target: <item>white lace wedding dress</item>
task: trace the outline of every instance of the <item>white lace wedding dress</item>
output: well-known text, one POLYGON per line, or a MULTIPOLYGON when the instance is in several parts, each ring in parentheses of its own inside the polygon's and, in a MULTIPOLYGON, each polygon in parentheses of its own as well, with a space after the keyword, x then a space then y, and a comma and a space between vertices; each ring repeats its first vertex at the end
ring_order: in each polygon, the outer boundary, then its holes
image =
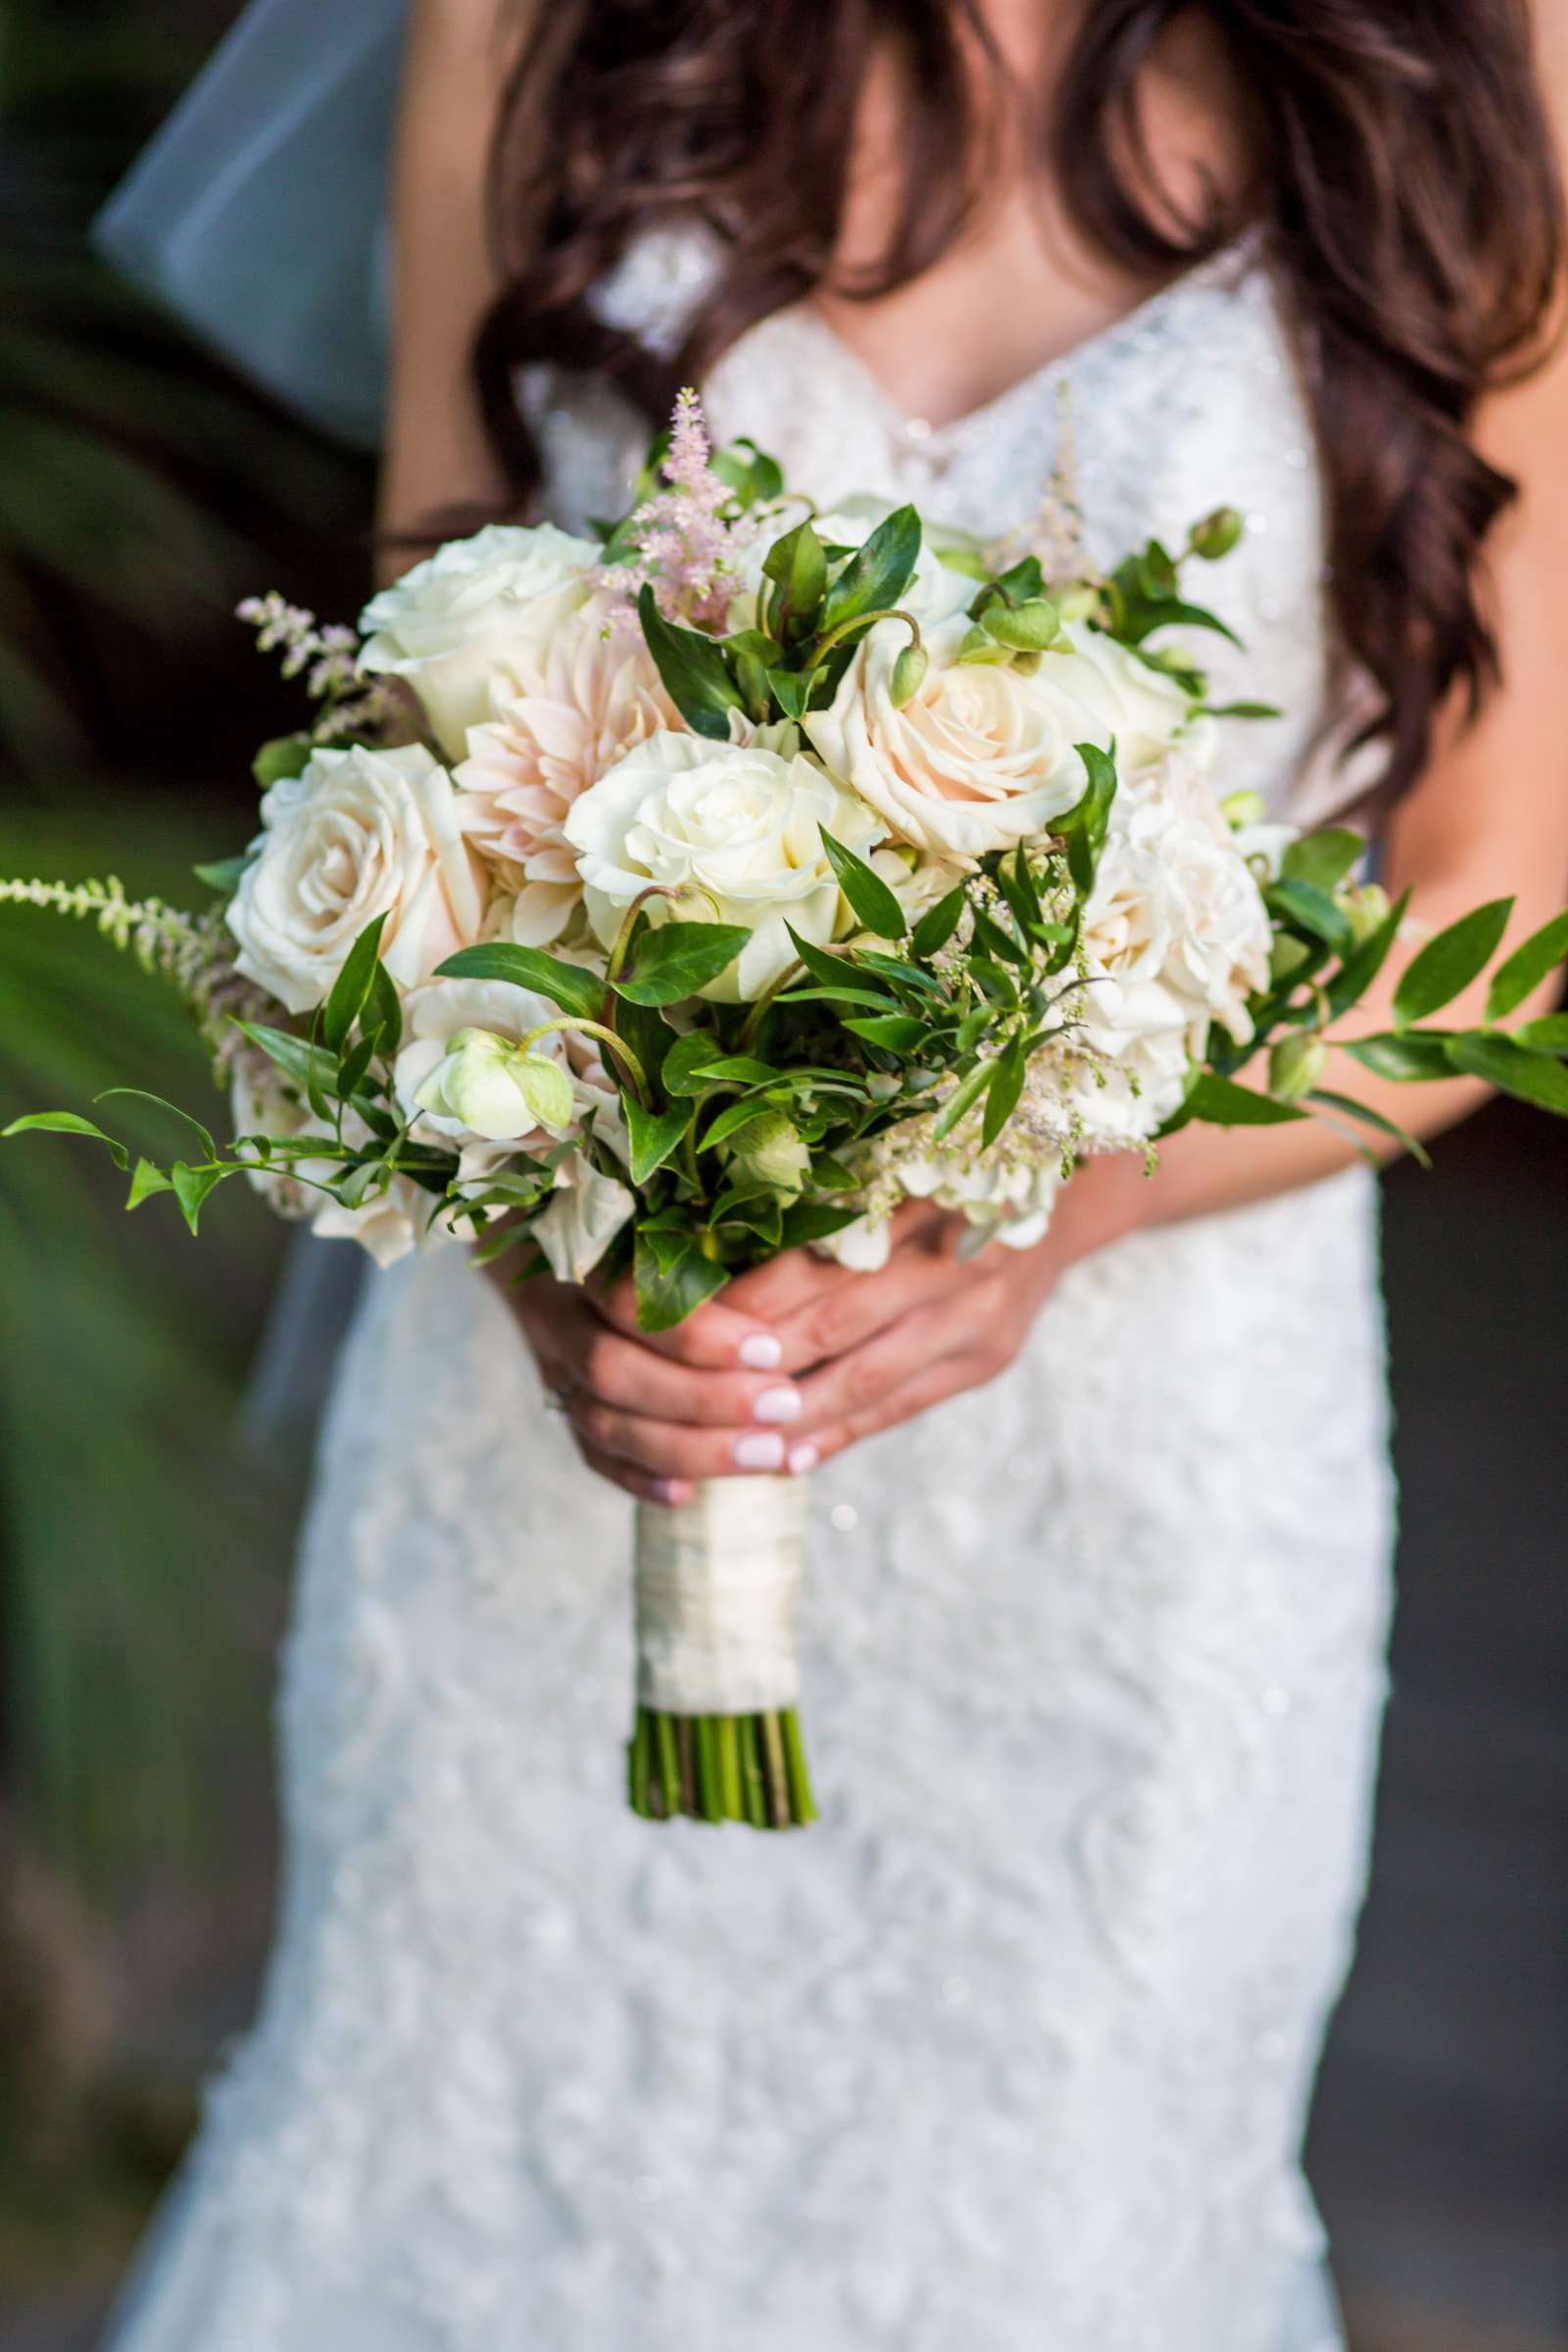
MULTIPOLYGON (((804 1837, 644 1825, 625 1811, 621 1742, 630 1706, 629 1505, 579 1468, 503 1304, 451 1250, 374 1278, 346 1350, 310 1522, 282 1701, 289 1861, 282 1922, 260 2021, 214 2088, 197 2148, 124 2301, 116 2352, 1326 2352, 1339 2341, 1320 2275, 1321 2233, 1297 2165, 1308 2087, 1362 1886, 1389 1596, 1391 1520, 1372 1185, 1358 1173, 1238 1214, 1129 1239, 1069 1273, 1007 1376, 850 1455, 815 1479, 804 1713, 824 1818, 804 1837)), ((1233 781, 1290 807, 1330 695, 1317 480, 1295 367, 1261 261, 1244 249, 1200 269, 1093 341, 948 430, 905 420, 819 319, 787 314, 751 331, 708 387, 720 431, 750 431, 823 496, 869 487, 986 532, 1027 520, 1049 470, 1070 376, 1092 550, 1102 557, 1229 500, 1248 513, 1243 549, 1202 582, 1250 645, 1245 666, 1214 642, 1217 679, 1284 705, 1288 718, 1230 730, 1233 781)), ((569 521, 617 510, 641 433, 612 397, 538 384, 555 512, 569 521)), ((605 297, 649 334, 669 333, 705 264, 698 249, 645 246, 605 297)))

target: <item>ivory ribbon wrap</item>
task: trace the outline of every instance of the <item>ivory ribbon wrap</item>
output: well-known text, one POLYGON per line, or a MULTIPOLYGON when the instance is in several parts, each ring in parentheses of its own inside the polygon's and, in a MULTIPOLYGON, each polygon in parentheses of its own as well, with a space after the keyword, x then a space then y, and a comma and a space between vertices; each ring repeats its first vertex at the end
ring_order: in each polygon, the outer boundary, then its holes
POLYGON ((803 1478, 753 1476, 701 1481, 691 1502, 670 1508, 639 1504, 636 1519, 634 1586, 639 1702, 673 1715, 732 1715, 793 1707, 798 1699, 797 1608, 801 1582, 808 1482, 803 1478))

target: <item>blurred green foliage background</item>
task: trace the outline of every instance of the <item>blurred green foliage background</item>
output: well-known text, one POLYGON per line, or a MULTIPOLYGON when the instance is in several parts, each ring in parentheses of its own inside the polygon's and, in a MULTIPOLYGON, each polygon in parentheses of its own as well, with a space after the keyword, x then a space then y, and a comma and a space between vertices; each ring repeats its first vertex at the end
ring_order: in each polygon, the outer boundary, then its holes
MULTIPOLYGON (((87 1155, 38 1140, 0 1151, 0 2291, 122 2243, 184 2129, 135 2072, 136 2026, 237 1901, 255 1902, 256 1849, 268 1833, 256 1769, 298 1469, 243 1443, 236 1412, 284 1234, 242 1189, 215 1200, 198 1253, 166 1200, 122 1222, 120 1181, 87 1155)), ((250 751, 295 720, 295 700, 230 615, 239 595, 274 585, 353 616, 367 570, 369 472, 275 415, 100 267, 85 242, 92 214, 235 11, 191 0, 16 0, 0 14, 0 872, 68 878, 114 869, 133 888, 198 905, 192 862, 237 850, 255 822, 250 751)), ((210 1081, 179 1004, 89 929, 10 907, 0 925, 0 1121, 48 1102, 86 1111, 99 1088, 135 1082, 199 1105, 210 1081)))

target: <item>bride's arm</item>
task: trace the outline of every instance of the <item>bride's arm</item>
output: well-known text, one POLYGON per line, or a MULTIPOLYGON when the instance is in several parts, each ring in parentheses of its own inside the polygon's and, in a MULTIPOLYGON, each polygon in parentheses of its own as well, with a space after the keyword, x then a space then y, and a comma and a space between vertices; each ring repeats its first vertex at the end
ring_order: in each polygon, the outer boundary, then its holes
MULTIPOLYGON (((423 529, 432 514, 470 503, 503 503, 506 488, 485 442, 470 369, 471 339, 496 289, 486 219, 485 186, 491 131, 504 74, 526 30, 526 13, 500 0, 411 0, 391 191, 395 250, 392 346, 387 437, 379 492, 379 523, 388 540, 423 529)), ((391 544, 379 559, 382 577, 394 577, 429 549, 391 544)))

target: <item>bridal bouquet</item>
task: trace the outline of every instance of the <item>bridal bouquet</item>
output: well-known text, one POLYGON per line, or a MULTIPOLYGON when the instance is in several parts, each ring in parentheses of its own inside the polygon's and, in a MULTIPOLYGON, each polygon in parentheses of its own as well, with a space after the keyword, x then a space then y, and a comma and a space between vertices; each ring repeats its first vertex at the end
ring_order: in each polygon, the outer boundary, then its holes
MULTIPOLYGON (((1321 1084, 1328 1038, 1379 973, 1405 913, 1356 873, 1365 843, 1345 829, 1297 838, 1251 796, 1222 798, 1221 720, 1271 715, 1256 704, 1211 708, 1192 638, 1224 625, 1187 593, 1188 566, 1223 560, 1241 527, 1227 510, 1098 575, 1059 528, 1032 547, 989 548, 865 499, 819 513, 752 443, 713 453, 696 398, 684 394, 626 517, 591 541, 551 527, 492 527, 442 548, 368 607, 361 640, 269 597, 241 609, 315 698, 315 724, 260 753, 261 829, 243 857, 198 871, 219 897, 194 916, 101 884, 0 883, 0 897, 87 915, 184 990, 230 1095, 237 1140, 225 1147, 182 1111, 183 1155, 154 1163, 78 1114, 47 1111, 12 1124, 96 1137, 130 1176, 128 1206, 170 1192, 193 1230, 213 1188, 242 1170, 280 1211, 364 1243, 379 1262, 454 1240, 529 1277, 605 1281, 630 1268, 645 1329, 673 1326, 746 1266, 803 1245, 874 1268, 899 1201, 922 1196, 960 1213, 974 1248, 1037 1242, 1058 1189, 1092 1153, 1153 1148, 1184 1122, 1387 1121, 1321 1084)), ((638 1691, 628 1778, 636 1811, 783 1828, 811 1818, 794 1643, 805 1481, 715 1479, 681 1508, 638 1507, 638 1691)), ((1465 1071, 1568 1113, 1568 1021, 1495 1028, 1568 951, 1568 916, 1527 941, 1495 971, 1484 1028, 1423 1027, 1493 961, 1510 911, 1498 901, 1431 939, 1400 979, 1393 1030, 1336 1042, 1380 1076, 1422 1081, 1465 1071)))

